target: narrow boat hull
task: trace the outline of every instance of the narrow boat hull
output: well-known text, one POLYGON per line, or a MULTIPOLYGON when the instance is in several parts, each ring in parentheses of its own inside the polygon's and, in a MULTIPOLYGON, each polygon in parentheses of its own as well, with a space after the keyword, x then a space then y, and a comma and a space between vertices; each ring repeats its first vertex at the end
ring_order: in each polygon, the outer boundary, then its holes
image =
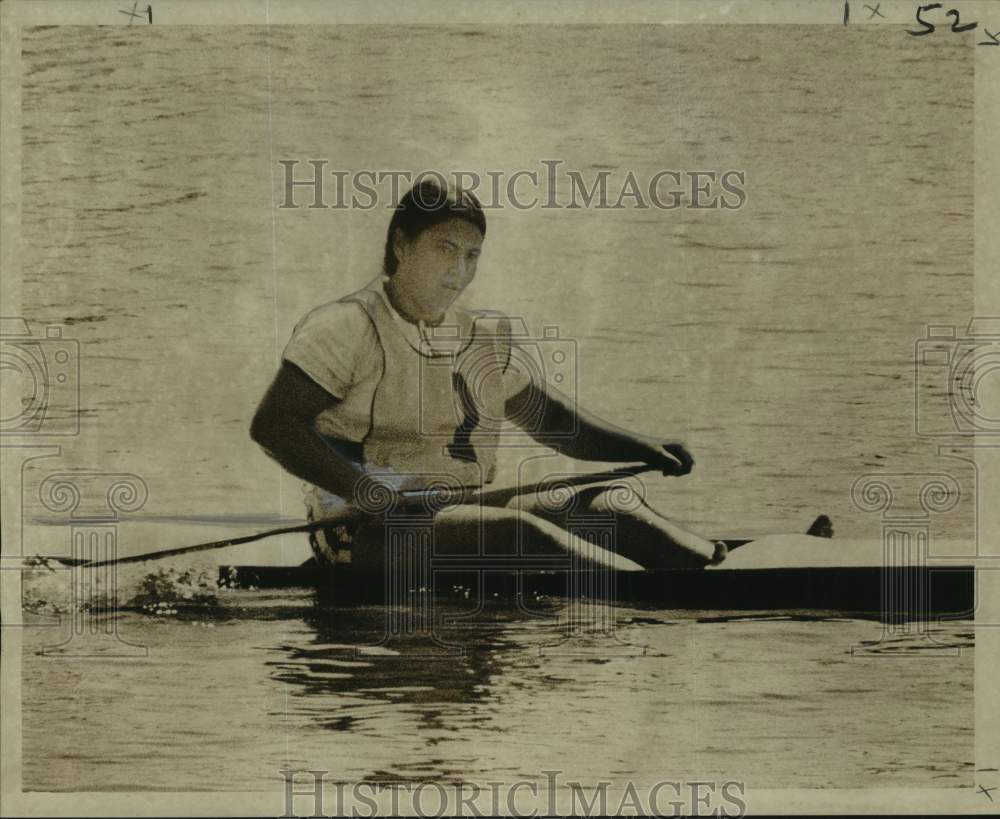
POLYGON ((699 569, 669 569, 650 571, 583 571, 567 567, 567 558, 545 562, 463 558, 455 563, 412 545, 392 562, 393 571, 362 571, 359 565, 331 559, 338 551, 313 547, 316 557, 295 568, 242 566, 222 569, 240 585, 260 588, 314 587, 320 604, 345 606, 371 604, 426 605, 427 600, 507 601, 524 607, 541 598, 603 600, 626 605, 648 605, 660 608, 744 611, 824 611, 876 615, 888 620, 947 618, 973 619, 976 587, 974 563, 968 558, 927 558, 910 549, 894 554, 879 542, 791 534, 727 541, 731 551, 721 564, 699 569))

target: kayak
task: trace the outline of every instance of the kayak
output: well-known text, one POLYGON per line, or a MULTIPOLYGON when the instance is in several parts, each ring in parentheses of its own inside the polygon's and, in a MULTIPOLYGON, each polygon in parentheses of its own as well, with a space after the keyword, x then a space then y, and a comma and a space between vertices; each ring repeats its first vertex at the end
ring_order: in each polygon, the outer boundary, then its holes
POLYGON ((465 558, 459 565, 426 556, 401 562, 397 571, 379 575, 356 571, 348 561, 331 562, 322 551, 299 567, 239 566, 221 566, 219 575, 238 588, 313 588, 321 605, 343 606, 387 603, 403 605, 426 600, 494 600, 520 604, 537 598, 606 600, 617 604, 648 605, 664 608, 747 611, 829 611, 880 616, 893 621, 948 617, 972 619, 975 601, 975 566, 970 559, 917 559, 911 554, 900 560, 886 559, 881 542, 834 539, 807 534, 790 534, 725 540, 730 552, 720 564, 703 568, 632 571, 582 571, 554 564, 547 567, 539 561, 514 566, 484 559, 477 565, 465 558))
MULTIPOLYGON (((395 553, 380 560, 381 542, 362 560, 353 559, 352 527, 367 519, 355 510, 345 509, 317 520, 207 542, 120 555, 108 550, 76 549, 72 555, 33 556, 24 560, 27 567, 69 566, 87 570, 114 565, 133 564, 229 549, 276 536, 309 533, 313 557, 298 565, 244 565, 215 560, 220 586, 231 588, 311 588, 317 592, 317 604, 339 606, 383 602, 393 604, 426 603, 428 597, 466 600, 501 599, 523 606, 528 598, 598 599, 663 607, 714 610, 825 610, 880 614, 884 620, 943 618, 972 619, 976 593, 976 564, 971 556, 928 557, 926 539, 903 537, 882 541, 850 541, 832 537, 832 523, 822 514, 805 533, 722 539, 728 553, 716 564, 645 570, 629 560, 627 570, 617 570, 617 563, 585 571, 588 543, 602 543, 600 525, 576 540, 576 554, 520 555, 434 555, 418 529, 392 541, 395 553)), ((585 485, 635 475, 650 468, 640 465, 561 480, 562 484, 585 485)), ((472 500, 501 503, 527 490, 516 487, 480 492, 472 500)), ((425 499, 405 494, 407 503, 419 508, 425 499)), ((528 488, 535 492, 549 485, 543 482, 528 488)), ((969 555, 965 543, 958 552, 969 555)))

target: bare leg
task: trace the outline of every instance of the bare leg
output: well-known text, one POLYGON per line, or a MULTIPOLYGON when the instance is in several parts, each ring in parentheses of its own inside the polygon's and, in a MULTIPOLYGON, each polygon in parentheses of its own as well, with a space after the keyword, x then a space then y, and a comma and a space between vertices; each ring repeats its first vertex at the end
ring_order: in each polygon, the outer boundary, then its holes
MULTIPOLYGON (((436 557, 484 556, 505 558, 555 556, 571 556, 574 560, 574 567, 581 570, 610 569, 621 571, 641 571, 643 567, 623 554, 618 554, 586 541, 554 523, 523 510, 472 505, 462 505, 442 510, 432 521, 436 557)), ((362 525, 354 535, 352 562, 354 569, 364 572, 380 572, 385 570, 386 536, 382 526, 373 522, 362 525)), ((516 559, 510 566, 516 568, 516 559)))
POLYGON ((643 499, 641 487, 629 481, 586 488, 566 493, 557 504, 553 499, 534 495, 519 496, 511 501, 509 506, 532 514, 568 529, 597 520, 613 522, 615 529, 615 549, 619 555, 635 562, 647 569, 678 568, 696 568, 721 561, 725 556, 725 545, 716 543, 691 532, 652 509, 643 499))

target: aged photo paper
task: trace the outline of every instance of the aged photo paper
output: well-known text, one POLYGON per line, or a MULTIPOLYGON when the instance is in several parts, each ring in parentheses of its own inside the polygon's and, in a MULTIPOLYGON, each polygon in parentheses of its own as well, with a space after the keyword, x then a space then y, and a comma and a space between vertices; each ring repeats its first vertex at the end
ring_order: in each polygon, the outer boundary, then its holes
POLYGON ((527 3, 111 0, 7 2, 0 5, 2 620, 2 814, 80 816, 995 813, 1000 803, 999 719, 1000 230, 1000 3, 875 0, 527 3))

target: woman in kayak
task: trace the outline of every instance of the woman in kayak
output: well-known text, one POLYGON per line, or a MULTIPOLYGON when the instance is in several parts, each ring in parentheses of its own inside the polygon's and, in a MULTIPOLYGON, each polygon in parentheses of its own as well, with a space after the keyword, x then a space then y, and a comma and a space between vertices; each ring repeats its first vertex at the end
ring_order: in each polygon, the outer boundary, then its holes
MULTIPOLYGON (((373 494, 446 485, 476 488, 493 481, 501 425, 507 420, 537 441, 573 458, 587 461, 645 463, 669 475, 689 474, 694 461, 683 445, 636 434, 601 421, 544 381, 513 365, 510 324, 502 314, 461 309, 454 302, 475 276, 486 233, 485 213, 475 196, 424 181, 407 192, 394 212, 387 233, 382 273, 358 291, 314 309, 294 329, 278 373, 255 414, 251 437, 289 472, 313 485, 307 501, 312 518, 321 519, 351 503, 365 509, 373 494)), ((708 565, 725 557, 725 546, 692 534, 654 511, 636 495, 624 504, 621 484, 578 488, 559 505, 532 493, 518 495, 501 507, 464 503, 446 506, 433 517, 435 548, 446 553, 510 554, 511 544, 520 544, 522 554, 568 553, 591 565, 626 570, 708 565), (587 543, 565 528, 569 514, 615 516, 617 542, 611 550, 587 543)), ((371 518, 352 534, 354 568, 377 567, 382 555, 378 521, 371 518)), ((345 560, 328 529, 313 546, 327 561, 345 560)))

